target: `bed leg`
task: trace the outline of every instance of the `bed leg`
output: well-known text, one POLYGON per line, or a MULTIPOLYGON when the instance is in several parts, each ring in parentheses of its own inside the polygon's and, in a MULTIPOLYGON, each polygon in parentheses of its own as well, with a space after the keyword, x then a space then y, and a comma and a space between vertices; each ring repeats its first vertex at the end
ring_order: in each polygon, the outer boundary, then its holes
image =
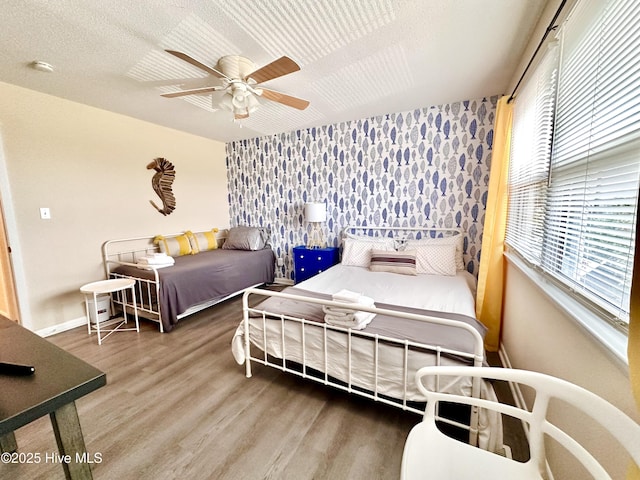
POLYGON ((248 298, 250 294, 252 289, 250 288, 244 291, 242 298, 243 312, 244 340, 245 358, 245 363, 246 377, 249 378, 252 376, 250 358, 250 342, 249 323, 249 319, 248 308, 249 310, 248 298))

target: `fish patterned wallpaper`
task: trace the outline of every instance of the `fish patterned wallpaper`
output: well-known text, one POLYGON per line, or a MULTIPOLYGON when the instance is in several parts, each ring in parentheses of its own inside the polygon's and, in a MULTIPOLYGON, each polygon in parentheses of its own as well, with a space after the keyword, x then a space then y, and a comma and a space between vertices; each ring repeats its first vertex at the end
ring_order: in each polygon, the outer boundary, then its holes
POLYGON ((481 99, 457 102, 251 139, 231 142, 226 145, 229 202, 231 225, 246 225, 268 227, 271 233, 271 242, 277 257, 284 259, 284 265, 277 267, 276 277, 293 279, 292 247, 306 243, 311 230, 304 220, 304 203, 309 202, 325 202, 327 209, 327 222, 322 226, 324 239, 328 245, 339 246, 342 231, 347 225, 376 226, 460 228, 465 236, 464 260, 468 271, 477 275, 491 159, 495 111, 498 95, 481 99))

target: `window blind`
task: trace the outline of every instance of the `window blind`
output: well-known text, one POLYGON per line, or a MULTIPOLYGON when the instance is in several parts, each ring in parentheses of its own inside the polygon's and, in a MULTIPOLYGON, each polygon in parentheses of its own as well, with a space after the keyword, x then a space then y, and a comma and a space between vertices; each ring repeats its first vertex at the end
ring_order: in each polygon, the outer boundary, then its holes
POLYGON ((558 96, 545 224, 543 268, 624 323, 628 322, 640 158, 640 3, 635 0, 581 1, 561 30, 562 42, 558 96))
POLYGON ((537 265, 542 261, 542 240, 544 233, 544 221, 549 170, 549 158, 551 145, 557 74, 558 49, 556 45, 552 44, 535 70, 533 74, 523 86, 515 101, 513 119, 509 174, 509 193, 506 240, 514 248, 527 260, 537 265))
MULTIPOLYGON (((628 320, 640 172, 640 3, 635 0, 584 0, 578 3, 558 32, 560 50, 555 103, 549 98, 547 89, 540 89, 539 80, 532 77, 525 87, 536 91, 535 101, 527 99, 524 88, 515 104, 510 183, 515 196, 509 203, 507 242, 527 260, 580 296, 617 324, 626 325, 628 320), (520 169, 528 169, 529 191, 521 195, 518 181, 520 169), (522 130, 515 127, 528 116, 545 116, 522 124, 522 130), (551 104, 551 112, 542 113, 546 104, 551 104), (521 167, 522 161, 532 164, 521 167)), ((550 77, 549 88, 555 86, 543 61, 535 75, 550 77)))

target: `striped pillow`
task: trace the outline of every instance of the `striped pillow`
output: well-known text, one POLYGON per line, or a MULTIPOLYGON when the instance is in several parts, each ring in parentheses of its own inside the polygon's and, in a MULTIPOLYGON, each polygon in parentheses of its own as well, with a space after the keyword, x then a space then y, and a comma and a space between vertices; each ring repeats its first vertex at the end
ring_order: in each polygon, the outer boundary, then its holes
POLYGON ((154 237, 153 242, 158 245, 161 252, 173 257, 184 255, 192 254, 193 252, 187 235, 184 234, 173 237, 165 237, 161 235, 154 237))
POLYGON ((371 250, 371 255, 369 269, 375 272, 386 272, 410 275, 417 275, 416 264, 416 252, 411 250, 399 251, 371 250))
POLYGON ((194 254, 204 251, 212 250, 218 248, 218 242, 215 234, 219 231, 217 228, 211 229, 213 230, 202 232, 198 232, 194 233, 190 231, 185 232, 185 233, 189 239, 190 245, 194 254))

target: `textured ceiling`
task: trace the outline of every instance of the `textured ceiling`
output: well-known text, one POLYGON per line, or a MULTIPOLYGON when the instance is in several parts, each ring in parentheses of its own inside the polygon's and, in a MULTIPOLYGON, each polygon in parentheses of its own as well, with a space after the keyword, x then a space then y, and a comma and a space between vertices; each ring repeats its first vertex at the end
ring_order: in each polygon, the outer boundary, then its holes
POLYGON ((241 139, 491 95, 505 93, 546 0, 226 0, 4 0, 0 17, 0 81, 2 81, 221 141, 241 139), (231 113, 216 106, 221 93, 165 99, 160 94, 219 84, 219 80, 169 54, 164 49, 179 50, 212 67, 221 56, 232 54, 250 58, 259 68, 286 54, 299 64, 302 70, 264 83, 265 87, 310 101, 310 106, 304 112, 261 98, 261 107, 246 120, 235 122, 231 113), (51 73, 38 72, 28 65, 35 60, 49 62, 56 69, 51 73))

